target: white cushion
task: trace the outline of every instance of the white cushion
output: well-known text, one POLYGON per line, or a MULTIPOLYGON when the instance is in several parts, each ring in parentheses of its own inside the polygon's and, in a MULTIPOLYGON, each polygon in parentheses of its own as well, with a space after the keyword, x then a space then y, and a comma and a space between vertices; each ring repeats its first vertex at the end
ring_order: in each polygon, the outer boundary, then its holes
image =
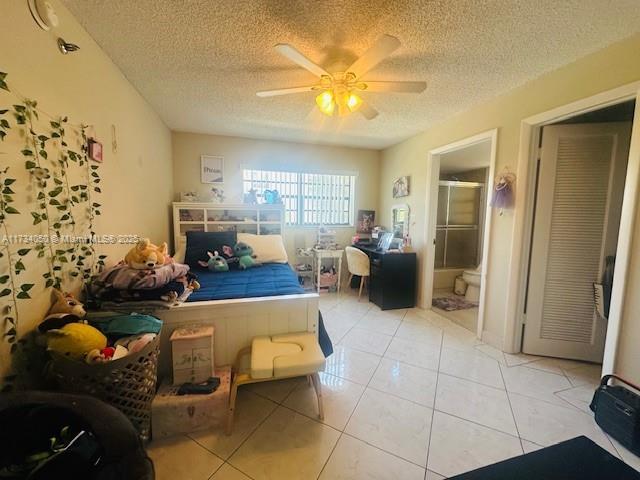
POLYGON ((173 256, 174 261, 177 263, 184 264, 185 257, 186 253, 186 241, 180 241, 179 245, 176 251, 173 256))
POLYGON ((308 375, 323 370, 325 366, 325 358, 320 348, 315 334, 307 332, 276 335, 272 337, 257 337, 252 340, 251 363, 251 377, 257 379, 287 377, 308 375))
POLYGON ((238 233, 237 238, 238 242, 243 242, 251 246, 258 262, 263 263, 288 263, 288 258, 281 235, 260 235, 244 233, 238 233))

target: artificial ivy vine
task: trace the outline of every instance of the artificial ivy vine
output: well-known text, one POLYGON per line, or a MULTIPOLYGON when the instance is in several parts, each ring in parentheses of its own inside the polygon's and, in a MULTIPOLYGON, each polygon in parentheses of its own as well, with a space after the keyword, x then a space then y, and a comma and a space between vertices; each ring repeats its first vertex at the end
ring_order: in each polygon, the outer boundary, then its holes
MULTIPOLYGON (((41 240, 14 247, 8 239, 0 243, 0 297, 2 316, 5 327, 3 336, 10 345, 11 354, 15 352, 19 343, 18 334, 18 300, 31 298, 29 293, 35 283, 21 283, 20 278, 26 270, 25 260, 32 253, 47 263, 43 274, 44 288, 61 288, 66 275, 86 281, 99 269, 103 268, 106 255, 96 255, 94 220, 100 213, 101 205, 92 199, 92 195, 101 193, 100 185, 99 166, 89 161, 86 126, 71 127, 66 116, 50 120, 46 130, 39 128, 40 116, 36 100, 25 99, 8 109, 0 109, 0 141, 4 141, 12 128, 10 117, 15 120, 15 127, 24 131, 24 144, 21 150, 25 168, 29 175, 35 198, 30 215, 34 226, 44 227, 44 235, 30 235, 41 240), (79 140, 80 148, 76 150, 71 148, 67 130, 72 130, 79 140)), ((7 167, 0 171, 0 236, 9 239, 25 235, 11 231, 6 219, 22 213, 14 206, 16 190, 28 190, 27 186, 20 186, 7 167)), ((0 89, 9 91, 6 80, 7 74, 0 71, 0 89)))

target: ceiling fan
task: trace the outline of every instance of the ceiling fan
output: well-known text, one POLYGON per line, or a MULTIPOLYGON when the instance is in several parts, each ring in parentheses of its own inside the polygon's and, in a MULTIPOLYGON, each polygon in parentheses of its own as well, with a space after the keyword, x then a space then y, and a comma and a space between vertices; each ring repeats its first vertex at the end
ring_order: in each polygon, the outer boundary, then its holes
POLYGON ((362 76, 400 47, 400 41, 395 37, 385 34, 345 71, 330 73, 309 59, 294 47, 288 44, 279 44, 275 46, 276 51, 285 57, 319 77, 319 81, 313 85, 262 91, 258 91, 256 95, 260 97, 267 97, 313 91, 321 92, 316 96, 316 103, 320 111, 329 116, 337 114, 342 117, 358 110, 366 118, 370 120, 378 116, 378 111, 364 101, 358 94, 364 91, 381 92, 421 93, 426 87, 426 82, 420 81, 370 81, 362 80, 362 76))

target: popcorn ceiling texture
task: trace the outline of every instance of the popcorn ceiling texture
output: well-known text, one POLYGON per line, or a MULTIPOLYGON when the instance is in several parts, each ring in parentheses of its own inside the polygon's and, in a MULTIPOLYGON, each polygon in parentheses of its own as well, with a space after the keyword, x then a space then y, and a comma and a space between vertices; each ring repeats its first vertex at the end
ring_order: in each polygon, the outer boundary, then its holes
POLYGON ((379 149, 390 146, 441 121, 559 67, 640 31, 640 10, 638 0, 433 0, 338 0, 320 1, 298 0, 108 0, 62 0, 172 130, 297 141, 330 143, 379 149), (255 96, 257 90, 314 84, 316 77, 277 54, 272 47, 279 42, 290 43, 330 71, 340 70, 354 61, 384 32, 399 37, 403 46, 364 77, 370 80, 427 80, 427 90, 420 95, 365 93, 361 96, 381 113, 373 122, 357 114, 342 119, 324 117, 314 109, 314 92, 262 99, 255 96))

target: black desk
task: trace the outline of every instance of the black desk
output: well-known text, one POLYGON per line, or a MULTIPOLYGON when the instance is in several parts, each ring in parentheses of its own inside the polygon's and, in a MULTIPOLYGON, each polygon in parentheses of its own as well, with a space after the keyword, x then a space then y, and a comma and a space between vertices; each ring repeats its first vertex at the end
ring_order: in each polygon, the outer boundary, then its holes
POLYGON ((369 300, 384 310, 406 308, 411 308, 415 306, 416 298, 416 274, 417 268, 415 252, 401 253, 383 252, 378 250, 373 246, 365 246, 353 245, 367 254, 370 260, 369 300))

